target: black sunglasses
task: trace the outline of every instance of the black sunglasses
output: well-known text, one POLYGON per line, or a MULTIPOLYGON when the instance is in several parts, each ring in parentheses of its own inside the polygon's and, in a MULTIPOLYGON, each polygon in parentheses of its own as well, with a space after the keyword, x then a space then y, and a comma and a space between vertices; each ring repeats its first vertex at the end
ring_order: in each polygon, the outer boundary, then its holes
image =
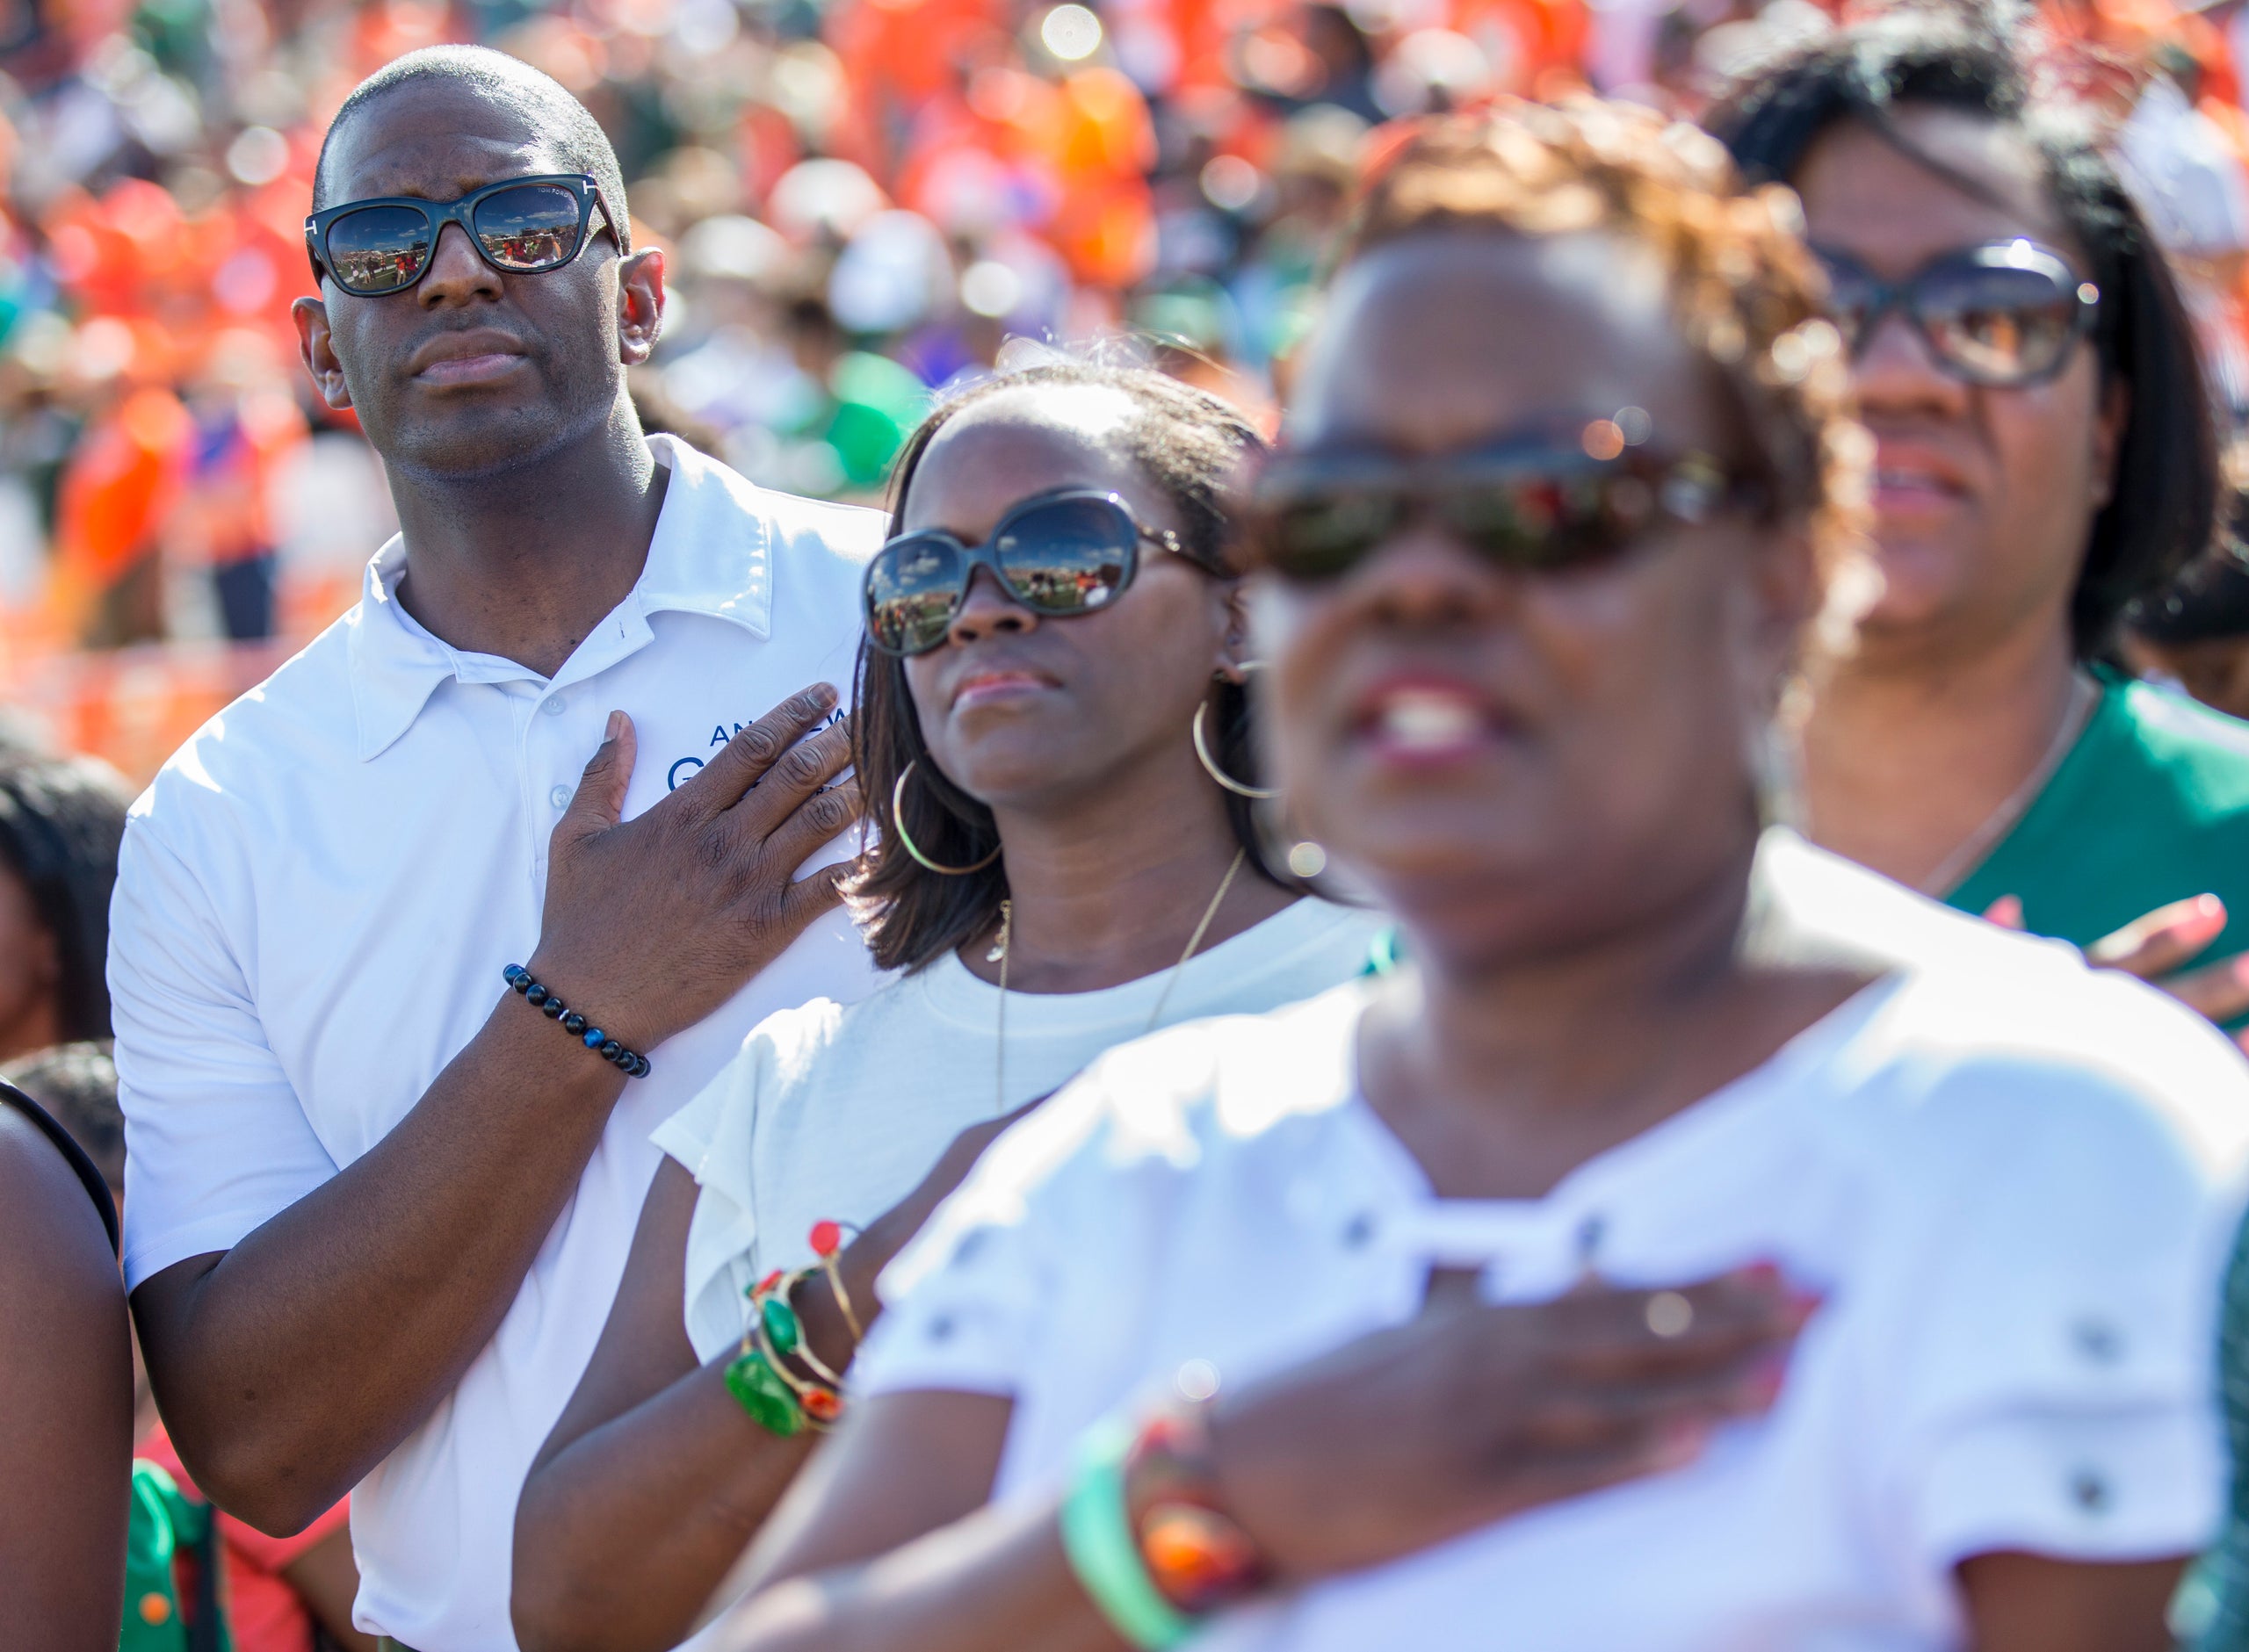
POLYGON ((624 253, 629 231, 618 226, 591 174, 562 174, 510 178, 487 184, 447 203, 411 198, 377 198, 347 202, 314 213, 305 220, 306 243, 316 279, 331 279, 345 292, 365 297, 409 291, 426 274, 445 224, 458 223, 487 265, 503 273, 543 273, 562 269, 582 251, 595 212, 624 253))
POLYGON ((973 548, 944 530, 921 530, 892 537, 870 562, 864 582, 868 636, 874 647, 892 655, 912 656, 930 651, 944 642, 977 567, 988 568, 1013 600, 1042 617, 1070 617, 1101 610, 1132 584, 1139 567, 1139 545, 1145 540, 1204 567, 1171 530, 1145 528, 1115 493, 1072 488, 1042 494, 1014 507, 1000 520, 988 541, 973 548))
POLYGON ((1282 455, 1267 466, 1255 490, 1248 539, 1255 565, 1293 581, 1309 582, 1341 578, 1420 516, 1431 516, 1460 543, 1495 566, 1547 574, 1596 565, 1622 556, 1659 525, 1703 523, 1727 508, 1760 508, 1768 495, 1761 484, 1737 480, 1704 455, 1664 459, 1638 448, 1599 459, 1580 447, 1541 440, 1427 458, 1375 453, 1282 455))
POLYGON ((1941 255, 1898 282, 1884 281, 1847 254, 1815 248, 1827 272, 1830 286, 1829 309, 1854 356, 1862 351, 1884 317, 1894 309, 1906 315, 1942 367, 1964 381, 1992 387, 2021 387, 2045 382, 2063 371, 2075 340, 2092 330, 2098 312, 2100 289, 2079 276, 2059 253, 2024 238, 1997 241, 1941 255))

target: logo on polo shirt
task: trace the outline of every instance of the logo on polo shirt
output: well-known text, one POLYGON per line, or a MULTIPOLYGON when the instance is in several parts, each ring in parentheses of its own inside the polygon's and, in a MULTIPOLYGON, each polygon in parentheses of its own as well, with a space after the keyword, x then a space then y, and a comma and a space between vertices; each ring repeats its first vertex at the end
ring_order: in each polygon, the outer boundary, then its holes
MULTIPOLYGON (((691 754, 679 757, 671 763, 667 773, 668 790, 675 790, 704 766, 711 751, 726 745, 730 739, 741 732, 747 724, 737 720, 729 726, 722 722, 714 725, 705 751, 702 754, 691 754)), ((844 719, 845 710, 839 704, 821 726, 823 730, 844 719)))

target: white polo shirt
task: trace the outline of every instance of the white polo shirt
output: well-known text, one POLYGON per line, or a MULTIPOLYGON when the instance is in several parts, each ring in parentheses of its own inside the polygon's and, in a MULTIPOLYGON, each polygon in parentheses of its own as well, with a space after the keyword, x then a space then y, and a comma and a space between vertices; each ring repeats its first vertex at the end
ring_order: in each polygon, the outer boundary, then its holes
MULTIPOLYGON (((644 571, 634 589, 548 681, 516 662, 448 647, 394 600, 405 558, 395 537, 370 563, 362 602, 266 682, 206 725, 166 765, 131 813, 113 907, 110 971, 129 1154, 125 1270, 130 1286, 190 1256, 226 1250, 356 1159, 396 1126, 500 999, 503 966, 529 957, 539 932, 549 835, 615 708, 635 718, 640 750, 624 812, 635 816, 689 776, 739 727, 816 680, 848 693, 857 638, 860 571, 884 528, 879 514, 770 493, 669 436, 649 441, 671 476, 644 571)), ((357 1621, 426 1652, 513 1648, 509 1608, 513 1515, 526 1468, 576 1383, 603 1324, 656 1161, 651 1129, 707 1084, 766 1015, 816 997, 856 1000, 878 979, 859 939, 840 911, 822 920, 720 1012, 651 1051, 653 1075, 631 1085, 498 1331, 446 1401, 355 1492, 351 1526, 363 1576, 357 1621)))

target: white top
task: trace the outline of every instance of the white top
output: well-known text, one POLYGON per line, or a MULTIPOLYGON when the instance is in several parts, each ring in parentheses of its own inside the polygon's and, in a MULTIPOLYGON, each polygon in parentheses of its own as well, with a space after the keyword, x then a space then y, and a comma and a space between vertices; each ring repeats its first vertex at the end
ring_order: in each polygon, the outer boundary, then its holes
POLYGON ((1905 941, 1911 957, 1750 1074, 1579 1168, 1536 1201, 1445 1201, 1356 1088, 1359 985, 1274 1014, 1188 1026, 1111 1052, 1053 1102, 1009 1132, 881 1281, 887 1313, 857 1367, 862 1390, 945 1389, 1010 1395, 1016 1403, 995 1496, 1052 1495, 1081 1431, 1110 1410, 1145 1403, 1189 1360, 1208 1360, 1234 1385, 1413 1317, 1432 1263, 1479 1268, 1493 1299, 1539 1300, 1567 1288, 1585 1256, 1618 1283, 1673 1285, 1767 1258, 1825 1295, 1768 1418, 1729 1427, 1692 1468, 1525 1514, 1416 1555, 1227 1616, 1198 1646, 1329 1652, 1392 1644, 1401 1624, 1428 1650, 1932 1652, 1962 1644, 1954 1563, 1996 1547, 2094 1560, 2177 1555, 2205 1542, 2223 1504, 2213 1350, 2218 1288, 2249 1132, 2249 1071, 2222 1035, 2152 989, 1955 915, 1797 842, 1769 856, 1783 899, 1840 933, 1905 941))
MULTIPOLYGON (((641 578, 549 682, 509 660, 455 651, 415 624, 394 599, 404 558, 395 537, 371 562, 361 602, 270 679, 207 724, 170 761, 132 812, 114 902, 110 972, 130 1158, 124 1268, 132 1285, 185 1258, 228 1248, 365 1153, 403 1117, 503 995, 502 967, 529 957, 539 934, 550 833, 615 708, 635 718, 640 750, 624 812, 635 816, 689 776, 735 728, 823 678, 848 694, 857 639, 860 569, 883 532, 880 515, 767 493, 669 436, 649 444, 672 473, 641 578)), ((841 912, 823 920, 720 1012, 652 1051, 653 1076, 631 1084, 508 1316, 450 1399, 358 1488, 351 1518, 363 1580, 357 1621, 428 1652, 512 1649, 509 1603, 514 1506, 529 1462, 572 1390, 602 1326, 655 1162, 648 1130, 706 1083, 761 1019, 816 995, 851 999, 877 980, 857 934, 841 912)))
MULTIPOLYGON (((736 1346, 746 1330, 746 1290, 770 1269, 810 1266, 809 1228, 825 1217, 865 1225, 913 1190, 959 1131, 1057 1089, 1104 1050, 1146 1031, 1172 970, 1100 991, 1067 994, 1008 994, 1005 1105, 994 1101, 998 989, 977 978, 952 952, 848 1008, 825 999, 772 1015, 755 1030, 733 1064, 655 1134, 656 1143, 693 1173, 700 1185, 686 1249, 685 1320, 691 1342, 703 1360, 736 1346)), ((1189 961, 1163 1006, 1163 1023, 1270 1008, 1313 995, 1364 970, 1381 921, 1365 913, 1306 898, 1189 961)))

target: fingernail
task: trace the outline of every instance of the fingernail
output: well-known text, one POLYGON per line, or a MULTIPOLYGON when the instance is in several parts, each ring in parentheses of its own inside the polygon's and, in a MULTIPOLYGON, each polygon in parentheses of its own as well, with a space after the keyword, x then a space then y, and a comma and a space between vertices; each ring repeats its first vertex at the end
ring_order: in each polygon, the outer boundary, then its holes
POLYGON ((823 708, 831 707, 838 701, 838 692, 833 684, 823 682, 815 686, 813 691, 814 701, 823 708))
POLYGON ((2223 917, 2225 910, 2222 900, 2215 893, 2205 893, 2194 898, 2192 905, 2195 917, 2206 919, 2215 917, 2223 917))
POLYGON ((614 740, 620 736, 624 723, 624 716, 621 711, 612 710, 606 720, 604 739, 614 740))
POLYGON ((1775 1261, 1766 1259, 1751 1264, 1739 1271, 1742 1278, 1754 1284, 1768 1287, 1778 1284, 1782 1277, 1780 1266, 1775 1261))

